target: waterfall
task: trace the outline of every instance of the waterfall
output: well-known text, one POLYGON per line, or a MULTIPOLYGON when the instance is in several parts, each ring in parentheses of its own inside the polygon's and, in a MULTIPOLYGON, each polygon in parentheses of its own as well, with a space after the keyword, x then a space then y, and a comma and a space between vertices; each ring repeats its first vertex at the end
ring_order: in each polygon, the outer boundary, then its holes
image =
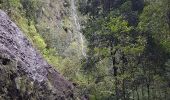
POLYGON ((81 30, 81 26, 79 22, 78 13, 77 15, 77 10, 75 2, 77 0, 71 0, 71 13, 75 26, 74 32, 77 34, 78 42, 80 47, 81 53, 85 58, 86 56, 85 47, 84 43, 85 44, 84 40, 83 35, 80 31, 81 30))

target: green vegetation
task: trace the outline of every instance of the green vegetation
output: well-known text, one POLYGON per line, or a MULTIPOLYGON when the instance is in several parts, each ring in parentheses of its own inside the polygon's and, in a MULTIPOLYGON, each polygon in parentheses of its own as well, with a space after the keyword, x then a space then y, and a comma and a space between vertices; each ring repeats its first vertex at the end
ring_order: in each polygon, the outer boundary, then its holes
MULTIPOLYGON (((78 44, 74 41, 69 41, 67 35, 73 30, 72 23, 69 19, 68 15, 63 13, 64 9, 59 7, 62 13, 60 17, 52 15, 49 11, 54 8, 57 4, 54 0, 50 4, 51 8, 45 8, 45 5, 39 0, 0 0, 0 8, 6 11, 21 29, 33 44, 42 54, 46 60, 63 74, 66 78, 74 83, 77 89, 75 93, 77 97, 85 97, 91 100, 170 100, 170 32, 170 0, 78 0, 79 10, 84 19, 82 22, 82 32, 86 39, 87 43, 87 58, 81 58, 77 56, 78 44), (61 28, 52 23, 55 23, 53 17, 57 17, 62 23, 61 28), (60 30, 56 32, 55 28, 60 30)), ((68 9, 69 5, 67 0, 64 7, 68 9)))
POLYGON ((159 100, 168 100, 170 97, 167 95, 170 93, 169 80, 167 77, 169 77, 169 73, 167 63, 169 60, 169 40, 170 34, 169 19, 170 21, 169 12, 169 4, 170 4, 168 0, 158 0, 160 1, 152 0, 120 0, 116 1, 108 0, 89 0, 87 1, 80 1, 80 5, 79 8, 83 15, 87 17, 87 23, 84 24, 83 32, 85 36, 89 43, 88 46, 88 57, 85 62, 84 66, 82 66, 87 75, 92 77, 89 85, 93 83, 92 87, 98 87, 96 88, 88 88, 86 91, 87 94, 92 95, 98 100, 159 100))
POLYGON ((36 12, 41 3, 40 3, 36 0, 11 0, 5 1, 7 0, 1 0, 1 3, 0 8, 6 10, 9 15, 12 19, 12 20, 16 22, 16 23, 25 34, 32 43, 37 50, 39 50, 48 61, 53 65, 58 66, 58 59, 59 59, 57 55, 55 54, 55 50, 52 48, 47 48, 47 44, 41 35, 38 31, 36 25, 36 21, 37 19, 35 18, 36 12))

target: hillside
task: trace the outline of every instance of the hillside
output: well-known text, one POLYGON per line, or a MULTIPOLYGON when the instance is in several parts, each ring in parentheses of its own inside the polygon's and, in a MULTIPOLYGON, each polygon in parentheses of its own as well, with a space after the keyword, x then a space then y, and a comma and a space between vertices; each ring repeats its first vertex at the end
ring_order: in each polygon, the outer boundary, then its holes
POLYGON ((53 68, 43 59, 40 53, 38 53, 36 49, 34 49, 32 45, 24 35, 15 24, 9 18, 3 11, 0 11, 0 71, 1 75, 0 80, 1 83, 0 88, 0 99, 3 100, 14 100, 12 99, 21 100, 26 100, 41 99, 45 100, 49 99, 54 100, 54 99, 61 100, 68 98, 73 98, 73 90, 72 92, 73 87, 70 82, 67 81, 53 68))
MULTIPOLYGON (((0 0, 0 9, 7 13, 12 21, 14 22, 23 33, 24 37, 28 39, 30 47, 35 49, 35 50, 28 52, 23 48, 15 47, 20 52, 27 52, 25 57, 30 57, 27 54, 38 53, 37 57, 43 60, 40 61, 36 60, 35 61, 26 59, 27 62, 32 63, 38 61, 42 67, 38 68, 44 70, 44 65, 53 66, 49 69, 54 69, 62 74, 58 76, 65 76, 60 78, 63 80, 63 85, 72 83, 74 86, 74 99, 77 100, 142 100, 170 100, 170 21, 170 0, 0 0)), ((62 88, 57 87, 61 93, 67 87, 61 85, 62 88)), ((32 75, 33 79, 42 74, 40 69, 40 73, 32 75)), ((29 68, 29 72, 35 69, 34 64, 29 68)), ((14 51, 14 55, 20 58, 23 55, 17 55, 14 51)), ((59 82, 61 79, 55 79, 54 77, 53 81, 59 82)), ((6 47, 10 48, 9 42, 6 46, 6 47)), ((3 40, 8 42, 8 38, 3 40)), ((26 41, 20 40, 21 41, 26 43, 26 41)), ((15 35, 14 38, 19 36, 15 35)))

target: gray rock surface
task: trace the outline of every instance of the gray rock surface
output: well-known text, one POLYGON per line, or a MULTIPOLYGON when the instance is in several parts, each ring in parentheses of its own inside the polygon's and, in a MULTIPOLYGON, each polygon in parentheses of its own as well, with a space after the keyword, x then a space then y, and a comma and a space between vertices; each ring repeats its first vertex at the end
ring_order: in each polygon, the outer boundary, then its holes
POLYGON ((9 18, 4 12, 0 10, 0 74, 1 72, 0 79, 0 100, 53 100, 60 100, 71 99, 73 96, 73 88, 71 83, 67 81, 54 69, 47 63, 32 45, 24 35, 15 24, 9 18))

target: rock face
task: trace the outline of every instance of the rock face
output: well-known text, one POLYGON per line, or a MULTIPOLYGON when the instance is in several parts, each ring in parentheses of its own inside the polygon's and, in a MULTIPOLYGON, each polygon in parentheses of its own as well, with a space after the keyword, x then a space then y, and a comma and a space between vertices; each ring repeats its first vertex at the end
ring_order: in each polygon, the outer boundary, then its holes
POLYGON ((33 47, 32 45, 22 33, 19 29, 9 18, 4 12, 0 10, 0 75, 0 100, 59 100, 72 99, 73 97, 73 88, 71 83, 67 81, 55 70, 51 67, 33 47))

